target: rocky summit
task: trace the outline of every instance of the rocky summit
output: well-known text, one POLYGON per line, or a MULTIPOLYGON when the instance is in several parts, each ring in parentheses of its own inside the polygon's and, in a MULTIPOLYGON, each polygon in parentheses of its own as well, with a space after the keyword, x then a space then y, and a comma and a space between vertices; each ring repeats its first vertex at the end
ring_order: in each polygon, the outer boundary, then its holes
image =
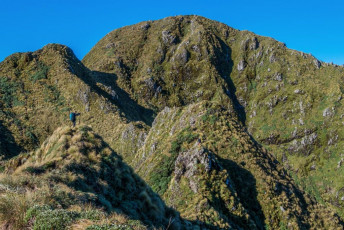
POLYGON ((344 112, 343 99, 344 67, 319 61, 310 54, 288 49, 284 43, 246 31, 239 31, 221 23, 198 16, 176 16, 154 21, 148 21, 114 30, 101 39, 80 62, 71 49, 63 45, 50 44, 35 52, 15 53, 0 63, 0 229, 187 229, 344 229, 344 152, 344 112), (69 117, 71 111, 78 113, 76 126, 72 127, 69 117))

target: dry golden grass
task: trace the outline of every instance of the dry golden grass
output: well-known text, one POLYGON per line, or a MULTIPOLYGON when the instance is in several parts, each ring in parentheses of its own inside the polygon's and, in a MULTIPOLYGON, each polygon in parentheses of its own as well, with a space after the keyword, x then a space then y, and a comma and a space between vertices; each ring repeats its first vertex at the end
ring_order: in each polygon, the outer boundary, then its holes
MULTIPOLYGON (((111 212, 113 203, 119 206, 115 208, 125 213, 126 208, 121 202, 133 207, 140 207, 134 210, 136 219, 139 215, 142 220, 148 222, 153 221, 161 225, 165 219, 165 206, 146 185, 135 176, 130 168, 116 156, 115 152, 104 143, 102 139, 87 127, 77 127, 73 129, 67 128, 60 128, 42 144, 41 148, 28 154, 23 162, 20 156, 7 165, 15 171, 11 174, 0 174, 0 185, 1 202, 0 207, 8 206, 8 209, 0 210, 1 214, 0 223, 11 228, 19 229, 28 224, 35 228, 35 214, 41 224, 49 224, 50 218, 43 219, 50 215, 57 217, 55 224, 63 225, 62 218, 67 218, 72 229, 84 229, 91 225, 125 224, 131 219, 125 215, 112 212, 110 216, 97 207, 88 204, 89 202, 100 203, 111 212), (24 220, 27 211, 32 212, 38 206, 48 208, 30 215, 30 220, 24 220), (142 199, 137 197, 142 190, 142 199), (37 217, 43 211, 47 213, 37 217), (141 214, 144 209, 145 215, 141 214), (14 216, 11 220, 10 216, 14 216)), ((141 225, 139 220, 137 226, 141 225)))
POLYGON ((26 191, 23 193, 18 193, 12 192, 0 193, 0 225, 4 226, 4 229, 22 229, 28 224, 24 220, 25 215, 27 210, 36 203, 37 199, 36 194, 30 191, 26 191))
MULTIPOLYGON (((133 131, 133 141, 121 140, 122 129, 130 119, 143 121, 144 116, 136 115, 142 111, 136 104, 160 110, 166 106, 179 106, 193 103, 200 100, 212 100, 233 111, 240 112, 232 106, 233 102, 227 97, 225 90, 236 91, 234 97, 238 97, 240 103, 245 102, 246 124, 252 124, 253 135, 263 140, 272 134, 264 125, 274 123, 274 133, 279 134, 279 139, 290 136, 290 128, 296 127, 291 121, 302 116, 306 124, 298 129, 301 133, 308 130, 329 130, 317 136, 321 146, 327 146, 330 136, 342 136, 340 115, 343 111, 340 100, 342 96, 342 68, 324 63, 319 67, 315 58, 310 55, 287 49, 283 44, 271 39, 258 36, 246 31, 238 31, 220 23, 196 16, 178 16, 156 21, 145 22, 113 31, 101 40, 83 60, 84 64, 91 69, 112 74, 108 84, 98 82, 94 84, 102 89, 109 85, 119 87, 137 101, 130 103, 125 96, 120 98, 124 106, 119 109, 116 105, 94 91, 92 87, 91 74, 75 57, 67 47, 51 44, 34 53, 15 54, 1 63, 0 74, 23 85, 28 93, 18 90, 18 99, 25 99, 26 106, 14 106, 7 110, 16 114, 16 118, 23 123, 17 127, 10 124, 21 123, 7 116, 1 117, 14 135, 15 140, 27 149, 35 148, 30 131, 36 134, 40 143, 57 127, 68 122, 68 113, 64 112, 68 107, 85 112, 85 102, 91 110, 82 114, 82 119, 93 125, 94 129, 104 137, 117 152, 123 154, 129 162, 134 158, 137 151, 135 132, 142 131, 147 133, 148 127, 133 131), (162 86, 164 93, 155 96, 142 80, 149 80, 152 75, 155 83, 165 82, 162 86), (279 103, 270 114, 265 103, 272 98, 288 95, 288 99, 279 103), (38 72, 39 62, 48 68, 47 76, 34 82, 30 79, 38 72), (333 107, 337 110, 333 119, 323 120, 321 113, 326 107, 333 107), (166 30, 174 38, 168 45, 162 41, 162 30, 166 30), (300 102, 307 106, 304 113, 299 114, 292 102, 300 102), (235 68, 240 61, 248 62, 245 70, 241 71, 235 68), (283 82, 279 83, 271 79, 278 72, 283 75, 283 82), (178 57, 187 51, 188 60, 182 65, 178 57), (304 88, 305 94, 294 95, 295 87, 304 88), (89 101, 83 102, 74 95, 87 95, 89 101), (115 109, 107 112, 103 107, 107 102, 115 109), (281 118, 285 111, 293 111, 287 119, 281 118), (315 121, 323 125, 307 124, 308 121, 315 121), (248 116, 257 108, 257 116, 248 116), (323 95, 332 95, 323 101, 323 95), (295 79, 299 80, 296 84, 292 83, 295 79), (59 93, 63 96, 57 101, 59 93), (121 119, 119 113, 125 114, 121 119), (130 75, 130 85, 127 81, 130 75), (200 92, 200 96, 194 96, 200 92)), ((51 160, 63 161, 65 156, 60 155, 69 143, 79 143, 69 148, 68 157, 80 162, 88 160, 94 163, 100 160, 91 150, 87 159, 82 156, 83 150, 96 148, 100 144, 90 141, 81 145, 79 136, 71 137, 70 132, 75 129, 66 127, 58 130, 60 136, 56 135, 46 142, 42 151, 35 154, 25 166, 38 167, 51 163, 51 160)), ((230 146, 226 144, 233 142, 230 138, 226 141, 210 137, 212 133, 216 136, 226 136, 223 125, 216 130, 203 130, 205 146, 215 152, 219 149, 242 154, 256 151, 246 139, 235 132, 227 137, 233 137, 240 143, 230 146)), ((342 180, 332 168, 338 159, 322 160, 324 149, 315 147, 314 159, 320 158, 325 166, 330 168, 329 173, 316 170, 317 182, 323 182, 327 177, 332 191, 339 191, 343 186, 342 180), (329 174, 323 177, 323 172, 329 174)), ((287 159, 295 165, 297 170, 308 172, 308 163, 301 153, 301 157, 292 156, 287 159)), ((326 186, 315 183, 326 199, 333 203, 342 202, 336 197, 336 192, 328 193, 326 186)), ((272 145, 273 150, 279 157, 289 146, 272 145)), ((341 143, 336 144, 328 151, 338 156, 343 147, 341 143)), ((168 146, 169 142, 160 137, 155 139, 159 145, 168 146)), ((18 159, 12 162, 12 169, 24 163, 18 159)), ((261 171, 250 162, 249 169, 261 171)), ((154 164, 154 160, 149 159, 146 163, 154 164)), ((183 148, 191 148, 184 143, 183 148)), ((94 139, 91 133, 88 138, 94 139)), ((197 108, 191 112, 197 113, 197 108)))
POLYGON ((84 219, 80 219, 82 220, 79 220, 75 223, 69 227, 69 229, 74 230, 83 230, 92 225, 96 223, 95 222, 90 220, 84 219))

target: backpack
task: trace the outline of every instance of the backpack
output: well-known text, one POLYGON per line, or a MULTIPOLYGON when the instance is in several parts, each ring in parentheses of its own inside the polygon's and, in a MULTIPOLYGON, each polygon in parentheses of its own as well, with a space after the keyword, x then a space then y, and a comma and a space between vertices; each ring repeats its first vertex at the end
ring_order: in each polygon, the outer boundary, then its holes
POLYGON ((70 113, 70 120, 73 121, 75 120, 75 113, 70 113))

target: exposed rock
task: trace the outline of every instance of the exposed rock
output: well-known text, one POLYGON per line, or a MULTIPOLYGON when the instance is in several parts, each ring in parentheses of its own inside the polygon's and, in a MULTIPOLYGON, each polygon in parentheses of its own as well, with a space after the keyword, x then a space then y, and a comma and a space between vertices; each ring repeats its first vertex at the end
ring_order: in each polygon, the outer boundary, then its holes
POLYGON ((330 108, 326 108, 324 111, 323 109, 323 117, 329 117, 334 115, 335 111, 334 107, 330 108))
POLYGON ((316 165, 314 164, 309 168, 312 170, 316 170, 316 165))
POLYGON ((176 41, 176 36, 174 35, 169 31, 164 30, 163 32, 162 30, 162 39, 165 44, 170 44, 170 45, 175 43, 176 41))
POLYGON ((150 92, 156 97, 157 95, 161 93, 162 89, 162 88, 158 83, 154 81, 153 77, 151 77, 145 80, 144 81, 147 86, 148 87, 150 92))
MULTIPOLYGON (((256 56, 256 60, 257 59, 262 56, 262 51, 260 51, 256 54, 255 58, 256 56)), ((262 62, 262 64, 263 64, 263 63, 262 62)))
POLYGON ((301 100, 299 103, 300 111, 300 112, 303 116, 305 113, 305 109, 303 105, 303 103, 301 100))
POLYGON ((199 54, 201 53, 200 49, 198 45, 192 45, 191 48, 192 50, 199 54))
POLYGON ((114 89, 113 90, 111 86, 105 88, 107 88, 107 90, 111 96, 112 100, 118 100, 118 98, 119 98, 117 93, 114 89))
POLYGON ((277 61, 277 59, 275 55, 273 54, 275 53, 272 53, 269 58, 270 63, 273 63, 277 61))
POLYGON ((239 71, 243 71, 244 70, 246 66, 246 62, 243 60, 242 60, 238 63, 237 68, 239 71))
POLYGON ((196 165, 202 164, 207 172, 209 172, 213 169, 220 169, 221 167, 217 162, 214 155, 209 151, 201 146, 197 141, 194 146, 189 150, 185 152, 179 154, 175 163, 175 168, 174 172, 176 180, 179 181, 182 175, 194 182, 190 182, 190 188, 196 193, 198 190, 197 186, 194 180, 193 176, 196 175, 198 169, 196 165))
POLYGON ((118 60, 114 61, 114 64, 119 68, 123 67, 122 66, 122 60, 120 59, 116 59, 118 60))
POLYGON ((298 80, 295 80, 293 81, 288 82, 292 85, 298 85, 298 80))
POLYGON ((319 60, 315 59, 314 60, 313 62, 317 69, 319 69, 321 66, 321 62, 319 60))
POLYGON ((302 118, 299 118, 299 123, 300 125, 304 125, 304 122, 302 118))
POLYGON ((255 50, 259 47, 259 43, 257 38, 255 37, 251 39, 250 48, 251 50, 255 50))
POLYGON ((280 81, 280 83, 283 79, 282 74, 281 73, 277 73, 275 76, 275 80, 280 81))
POLYGON ((176 54, 175 59, 179 61, 182 64, 186 64, 189 59, 189 55, 190 57, 189 53, 185 47, 183 47, 180 53, 176 54))
POLYGON ((294 92, 296 94, 302 94, 303 92, 303 91, 299 89, 295 89, 294 92))
POLYGON ((89 112, 90 108, 89 100, 90 88, 87 87, 84 91, 80 90, 78 92, 78 96, 81 102, 84 104, 86 112, 89 112))
POLYGON ((341 159, 337 164, 337 169, 341 167, 344 161, 344 160, 342 157, 341 159))
POLYGON ((146 23, 140 26, 142 27, 139 27, 143 30, 148 30, 150 28, 150 24, 148 23, 146 23))
POLYGON ((250 118, 251 118, 256 116, 256 112, 257 111, 253 110, 251 116, 250 114, 250 118))
POLYGON ((314 145, 318 136, 315 132, 301 138, 301 140, 296 140, 296 139, 289 145, 288 150, 291 152, 300 152, 304 153, 308 155, 312 150, 314 147, 314 145))

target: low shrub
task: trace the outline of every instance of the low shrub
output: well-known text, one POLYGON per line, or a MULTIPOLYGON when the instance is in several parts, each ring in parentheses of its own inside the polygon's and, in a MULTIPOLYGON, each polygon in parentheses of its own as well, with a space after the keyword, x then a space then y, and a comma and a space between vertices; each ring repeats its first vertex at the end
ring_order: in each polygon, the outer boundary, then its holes
POLYGON ((42 79, 46 79, 47 78, 47 74, 49 70, 49 67, 44 64, 45 63, 39 62, 38 63, 36 68, 36 72, 29 78, 34 82, 35 82, 42 79))

